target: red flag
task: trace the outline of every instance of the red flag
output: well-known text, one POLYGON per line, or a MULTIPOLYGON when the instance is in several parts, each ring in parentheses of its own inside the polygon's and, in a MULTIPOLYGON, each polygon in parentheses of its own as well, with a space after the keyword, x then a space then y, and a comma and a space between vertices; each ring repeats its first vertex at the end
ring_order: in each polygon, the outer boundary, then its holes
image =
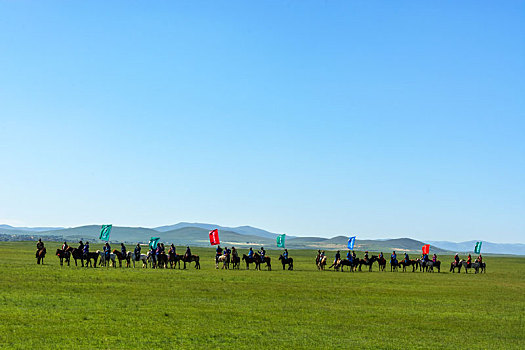
POLYGON ((427 244, 423 246, 422 249, 423 254, 429 254, 430 245, 428 244, 427 244))
POLYGON ((220 244, 218 232, 218 229, 215 229, 209 232, 210 244, 212 245, 216 245, 220 244))

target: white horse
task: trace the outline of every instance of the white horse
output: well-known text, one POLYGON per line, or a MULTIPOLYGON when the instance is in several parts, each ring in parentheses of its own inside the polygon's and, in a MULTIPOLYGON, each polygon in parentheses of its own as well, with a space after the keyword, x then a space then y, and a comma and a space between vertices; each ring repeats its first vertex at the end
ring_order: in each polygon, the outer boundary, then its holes
MULTIPOLYGON (((223 264, 222 268, 224 269, 227 262, 227 256, 223 255, 220 255, 216 260, 216 269, 220 268, 219 267, 219 263, 222 262, 223 264)), ((228 266, 225 267, 228 268, 228 266)))
MULTIPOLYGON (((106 261, 105 257, 105 253, 103 251, 97 250, 96 252, 98 253, 100 257, 100 261, 99 265, 105 265, 106 261)), ((116 256, 114 253, 110 253, 110 261, 113 267, 116 267, 116 256)))
POLYGON ((128 252, 128 256, 130 254, 131 259, 133 262, 133 267, 135 267, 135 262, 138 261, 142 261, 142 266, 143 268, 147 268, 147 255, 145 254, 140 254, 140 255, 137 260, 136 258, 138 257, 135 255, 135 252, 128 252))

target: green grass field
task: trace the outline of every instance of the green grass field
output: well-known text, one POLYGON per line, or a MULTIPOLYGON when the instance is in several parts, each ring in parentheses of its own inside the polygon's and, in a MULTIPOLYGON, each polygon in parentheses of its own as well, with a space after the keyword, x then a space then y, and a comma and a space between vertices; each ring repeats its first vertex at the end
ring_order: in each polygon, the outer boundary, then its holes
MULTIPOLYGON (((200 348, 222 347, 237 348, 326 348, 398 349, 415 348, 464 349, 525 349, 525 331, 523 317, 525 310, 525 258, 486 257, 487 274, 448 274, 451 257, 439 257, 444 264, 443 273, 378 272, 375 264, 373 272, 344 273, 329 271, 316 271, 314 251, 290 251, 295 263, 295 271, 282 271, 277 251, 268 251, 273 261, 273 271, 237 270, 215 270, 213 249, 197 248, 192 251, 201 256, 202 269, 173 270, 61 267, 54 252, 60 243, 45 242, 48 253, 44 266, 36 265, 34 242, 0 242, 0 348, 45 348, 126 349, 195 347, 200 348)), ((92 246, 92 251, 102 247, 92 246)))

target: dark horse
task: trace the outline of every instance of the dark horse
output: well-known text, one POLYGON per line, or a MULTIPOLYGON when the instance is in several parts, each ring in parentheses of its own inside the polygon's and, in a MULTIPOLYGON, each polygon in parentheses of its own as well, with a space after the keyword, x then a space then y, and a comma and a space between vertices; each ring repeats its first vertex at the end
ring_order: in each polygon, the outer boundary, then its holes
POLYGON ((156 258, 157 258, 157 262, 156 267, 159 268, 168 268, 168 263, 169 259, 167 254, 164 252, 162 252, 158 254, 156 258))
POLYGON ((390 260, 391 268, 391 272, 396 271, 397 271, 398 267, 402 265, 401 264, 399 260, 392 261, 392 259, 390 260))
POLYGON ((353 259, 352 262, 347 259, 341 259, 339 265, 342 273, 344 271, 343 267, 345 266, 349 266, 350 267, 350 271, 352 272, 356 269, 359 264, 357 257, 356 259, 353 259))
POLYGON ((450 272, 455 273, 455 269, 457 268, 459 273, 461 272, 462 262, 465 260, 460 260, 457 265, 455 261, 452 261, 450 267, 450 272))
POLYGON ((245 254, 243 254, 242 260, 246 262, 246 268, 248 271, 249 267, 250 262, 251 263, 255 263, 257 266, 256 260, 255 262, 255 258, 251 257, 249 257, 245 254))
POLYGON ((60 261, 60 265, 63 266, 63 265, 64 259, 69 267, 70 265, 70 252, 66 250, 67 251, 63 251, 62 249, 57 249, 56 251, 56 255, 59 257, 60 261))
POLYGON ((434 272, 434 268, 435 266, 438 270, 439 273, 440 271, 440 267, 441 263, 438 259, 436 262, 430 261, 432 260, 426 261, 427 262, 421 260, 420 262, 421 268, 422 268, 424 272, 434 272))
POLYGON ((196 262, 195 263, 195 267, 196 269, 200 269, 200 259, 198 255, 193 255, 189 256, 183 255, 180 260, 183 261, 184 265, 184 267, 182 268, 186 269, 186 263, 196 262))
POLYGON ((285 270, 285 265, 287 264, 289 265, 288 270, 293 270, 293 258, 284 258, 283 255, 280 255, 279 260, 282 262, 283 270, 285 270))
POLYGON ((233 256, 233 254, 231 258, 231 263, 234 265, 232 265, 233 267, 231 268, 235 269, 235 268, 239 269, 240 267, 240 260, 239 256, 233 256))
POLYGON ((266 256, 265 258, 264 256, 264 260, 261 261, 261 256, 257 253, 255 253, 254 256, 256 266, 256 270, 261 270, 261 264, 266 263, 266 264, 268 271, 271 271, 271 258, 266 256))
POLYGON ((403 267, 403 272, 407 272, 406 271, 407 266, 412 266, 413 269, 412 272, 415 272, 416 267, 418 263, 416 260, 409 260, 408 262, 404 259, 399 261, 399 265, 403 267))
POLYGON ((37 264, 44 264, 44 258, 46 254, 46 249, 45 247, 41 249, 36 251, 37 264))
POLYGON ((169 252, 168 255, 168 261, 170 265, 171 268, 175 268, 175 265, 179 264, 178 265, 179 270, 180 268, 180 261, 182 258, 182 256, 172 252, 169 252))
POLYGON ((378 261, 378 256, 374 255, 371 255, 373 256, 369 259, 365 261, 365 259, 360 259, 359 262, 359 271, 361 271, 361 266, 364 265, 369 267, 369 272, 372 272, 372 267, 374 262, 377 261, 378 261))
POLYGON ((385 271, 386 266, 387 262, 385 258, 383 256, 380 258, 378 258, 379 271, 385 271))
MULTIPOLYGON (((75 266, 79 266, 77 264, 77 260, 80 259, 81 261, 82 267, 84 267, 84 255, 83 253, 80 249, 76 248, 70 247, 67 250, 71 252, 71 256, 74 258, 75 262, 75 266)), ((96 267, 99 256, 99 254, 95 252, 89 252, 87 257, 86 266, 90 265, 94 267, 96 267), (95 264, 91 264, 91 259, 93 259, 94 263, 95 264)))

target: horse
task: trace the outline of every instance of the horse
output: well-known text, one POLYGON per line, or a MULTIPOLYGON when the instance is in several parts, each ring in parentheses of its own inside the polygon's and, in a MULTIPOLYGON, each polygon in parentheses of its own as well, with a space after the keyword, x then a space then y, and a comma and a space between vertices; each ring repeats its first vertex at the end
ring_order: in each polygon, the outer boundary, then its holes
MULTIPOLYGON (((116 267, 116 256, 114 253, 110 253, 109 256, 109 261, 106 261, 106 256, 105 252, 98 250, 94 253, 88 253, 91 254, 97 254, 97 258, 100 257, 100 261, 99 265, 106 266, 106 263, 108 267, 110 263, 111 262, 112 267, 116 267)), ((96 258, 95 260, 95 267, 96 265, 96 258)), ((86 263, 86 267, 87 265, 88 263, 86 263)), ((89 262, 89 258, 88 261, 89 262)))
POLYGON ((397 271, 398 267, 401 265, 399 261, 398 260, 392 261, 392 259, 390 260, 391 268, 391 272, 397 271))
POLYGON ((122 252, 115 249, 113 250, 113 254, 115 254, 119 262, 119 267, 122 267, 122 260, 126 260, 126 267, 130 267, 131 252, 127 252, 124 256, 122 252))
POLYGON ((254 257, 250 257, 245 254, 243 254, 242 260, 246 262, 246 267, 247 271, 249 268, 249 264, 252 263, 256 263, 255 259, 254 257))
POLYGON ((239 256, 233 256, 232 254, 231 261, 232 265, 232 269, 236 269, 235 268, 239 269, 240 267, 240 260, 239 256))
POLYGON ((289 264, 288 269, 289 270, 293 270, 293 258, 284 258, 284 256, 282 255, 280 255, 279 260, 280 260, 282 264, 283 270, 285 270, 285 265, 289 264))
POLYGON ((468 269, 471 268, 473 268, 474 269, 476 274, 479 272, 480 265, 478 261, 477 263, 477 259, 474 263, 468 264, 465 260, 460 261, 460 262, 465 270, 465 273, 468 273, 468 269))
POLYGON ((353 268, 354 264, 347 259, 340 259, 339 262, 338 267, 337 265, 336 269, 340 268, 341 272, 344 272, 344 266, 348 266, 350 267, 350 271, 353 272, 353 268))
POLYGON ((386 266, 387 262, 385 258, 383 256, 380 258, 378 258, 379 271, 385 271, 386 266))
POLYGON ((441 263, 439 260, 433 261, 431 260, 426 262, 426 266, 427 272, 434 272, 434 268, 435 266, 438 270, 438 274, 440 271, 440 267, 441 263))
POLYGON ((316 264, 318 268, 318 270, 324 270, 325 267, 327 263, 327 258, 325 255, 321 260, 320 255, 317 255, 316 260, 316 264))
POLYGON ((486 270, 486 263, 482 262, 478 262, 480 261, 477 259, 476 259, 475 263, 479 263, 480 274, 481 273, 486 273, 485 268, 486 270))
POLYGON ((142 261, 143 264, 142 267, 145 268, 147 267, 147 256, 148 255, 144 254, 135 255, 135 254, 134 250, 133 252, 127 252, 130 254, 130 258, 133 263, 133 267, 135 268, 135 262, 138 261, 142 261))
POLYGON ((261 256, 257 253, 255 253, 254 256, 256 266, 256 270, 261 270, 261 264, 266 263, 266 266, 268 271, 271 271, 271 258, 267 256, 265 256, 263 260, 261 260, 261 256))
POLYGON ((70 252, 67 250, 65 251, 61 249, 57 249, 56 251, 56 255, 57 255, 60 261, 60 266, 63 266, 64 259, 69 267, 70 265, 70 252))
POLYGON ((412 272, 415 272, 416 267, 418 263, 416 260, 409 260, 408 262, 404 259, 400 261, 399 260, 399 265, 403 267, 403 272, 407 272, 406 271, 407 266, 412 266, 413 270, 412 272))
POLYGON ((184 255, 181 259, 183 261, 184 265, 184 267, 182 268, 186 269, 186 263, 196 262, 195 263, 195 267, 196 269, 200 269, 200 259, 198 255, 194 255, 188 256, 184 255))
POLYGON ((37 260, 37 264, 44 264, 44 260, 46 253, 46 249, 45 247, 41 248, 43 249, 37 250, 36 255, 37 260))
POLYGON ((369 267, 369 272, 372 272, 373 263, 376 261, 378 261, 378 256, 374 255, 371 255, 373 256, 369 259, 368 260, 362 259, 359 260, 359 271, 361 271, 361 266, 364 265, 369 267))
POLYGON ((178 262, 178 267, 180 270, 180 265, 181 255, 179 255, 173 252, 168 252, 168 261, 170 265, 171 268, 175 268, 175 266, 178 262))
POLYGON ((229 256, 225 255, 219 255, 221 256, 216 256, 215 260, 216 262, 216 269, 220 268, 219 267, 219 263, 223 263, 222 269, 229 269, 229 256))
POLYGON ((161 252, 156 256, 157 264, 157 268, 168 268, 168 256, 165 252, 161 252))
POLYGON ((451 262, 450 270, 449 272, 455 273, 455 269, 457 268, 458 269, 458 273, 460 273, 462 265, 462 262, 465 260, 461 259, 456 265, 456 262, 454 261, 451 262))
POLYGON ((69 251, 75 262, 75 266, 78 266, 77 261, 78 260, 80 259, 81 263, 81 266, 84 267, 84 258, 83 253, 80 249, 71 247, 68 247, 67 251, 69 251))

